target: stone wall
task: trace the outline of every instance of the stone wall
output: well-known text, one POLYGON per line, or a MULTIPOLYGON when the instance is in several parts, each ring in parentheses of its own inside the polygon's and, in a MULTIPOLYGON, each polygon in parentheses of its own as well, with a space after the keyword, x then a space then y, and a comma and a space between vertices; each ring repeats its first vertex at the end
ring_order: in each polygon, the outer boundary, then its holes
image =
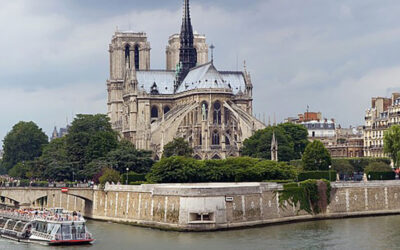
MULTIPOLYGON (((278 205, 279 198, 276 192, 283 187, 273 183, 215 183, 193 184, 150 184, 138 186, 109 185, 104 189, 83 190, 75 189, 63 193, 58 189, 47 189, 47 207, 60 207, 83 212, 86 217, 90 218, 141 225, 160 228, 191 231, 214 230, 292 221, 383 214, 391 214, 400 213, 400 181, 378 181, 380 182, 357 183, 332 183, 331 201, 326 213, 314 216, 308 214, 286 203, 284 207, 278 205)), ((5 195, 13 193, 14 197, 22 191, 26 197, 31 192, 38 192, 38 190, 21 189, 15 190, 0 188, 0 196, 5 197, 5 195)))

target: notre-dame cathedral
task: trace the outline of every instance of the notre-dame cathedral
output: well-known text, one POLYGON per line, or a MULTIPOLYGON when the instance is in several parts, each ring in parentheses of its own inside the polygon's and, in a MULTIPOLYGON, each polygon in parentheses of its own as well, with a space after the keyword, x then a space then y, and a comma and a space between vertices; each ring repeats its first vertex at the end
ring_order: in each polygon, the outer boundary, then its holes
POLYGON ((133 142, 138 149, 153 150, 155 160, 161 157, 164 145, 178 137, 182 137, 190 143, 194 150, 194 157, 198 159, 216 159, 239 155, 243 141, 252 135, 256 130, 264 128, 264 124, 252 116, 252 95, 253 87, 249 73, 245 70, 241 71, 223 71, 217 70, 213 63, 213 59, 208 60, 208 47, 205 36, 193 33, 190 15, 189 0, 184 0, 184 6, 181 33, 170 36, 166 50, 166 70, 156 70, 150 69, 150 46, 145 33, 126 32, 118 31, 113 35, 109 48, 110 58, 110 77, 107 82, 108 98, 108 113, 114 129, 120 132, 121 136, 133 142))

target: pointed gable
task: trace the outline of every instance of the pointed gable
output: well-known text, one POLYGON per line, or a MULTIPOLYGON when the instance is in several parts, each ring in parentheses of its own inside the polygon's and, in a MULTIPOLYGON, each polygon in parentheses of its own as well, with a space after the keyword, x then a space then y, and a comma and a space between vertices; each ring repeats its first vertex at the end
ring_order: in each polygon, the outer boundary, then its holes
POLYGON ((213 89, 219 88, 219 89, 223 88, 230 89, 230 88, 222 76, 211 62, 204 64, 191 69, 176 92, 181 92, 190 90, 195 89, 213 89))

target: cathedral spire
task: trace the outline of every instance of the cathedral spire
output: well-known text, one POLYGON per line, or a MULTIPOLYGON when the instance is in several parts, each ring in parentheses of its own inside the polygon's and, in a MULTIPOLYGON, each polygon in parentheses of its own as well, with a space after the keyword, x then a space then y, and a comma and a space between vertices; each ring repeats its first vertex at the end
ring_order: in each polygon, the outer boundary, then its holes
POLYGON ((184 7, 182 23, 180 37, 180 46, 181 44, 180 51, 179 59, 181 66, 179 77, 179 85, 183 81, 190 69, 196 66, 197 60, 197 53, 194 47, 194 38, 190 15, 190 11, 189 0, 184 0, 184 7))

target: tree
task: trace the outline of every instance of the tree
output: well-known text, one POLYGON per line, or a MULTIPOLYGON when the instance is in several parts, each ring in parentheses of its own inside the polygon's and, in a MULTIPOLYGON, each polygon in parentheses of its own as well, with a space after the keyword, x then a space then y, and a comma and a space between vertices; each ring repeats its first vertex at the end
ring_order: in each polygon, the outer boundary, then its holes
POLYGON ((308 144, 306 148, 302 158, 304 171, 305 170, 309 171, 316 170, 329 170, 329 165, 331 165, 331 158, 330 154, 321 141, 317 140, 316 140, 309 144, 308 144))
POLYGON ((68 158, 78 170, 82 170, 84 166, 93 160, 101 157, 105 157, 108 153, 116 148, 118 144, 117 133, 112 128, 107 116, 102 114, 88 115, 79 114, 73 121, 66 137, 66 149, 68 158))
POLYGON ((154 164, 150 172, 147 176, 146 179, 151 182, 158 183, 184 183, 197 182, 201 180, 199 168, 201 168, 201 162, 194 159, 181 156, 172 156, 167 158, 163 158, 158 162, 154 164))
POLYGON ((297 124, 289 123, 282 123, 284 124, 280 124, 277 126, 283 128, 286 133, 290 136, 294 144, 294 150, 295 154, 292 159, 301 159, 302 155, 303 154, 306 147, 309 143, 308 138, 308 132, 305 126, 297 124))
POLYGON ((166 144, 164 147, 163 157, 168 157, 166 158, 173 156, 182 156, 191 157, 193 153, 193 149, 190 146, 188 142, 187 142, 182 138, 174 138, 174 140, 166 144))
POLYGON ((242 153, 244 156, 248 156, 256 158, 261 158, 269 160, 271 159, 271 144, 273 133, 275 133, 275 136, 278 142, 278 159, 281 161, 288 161, 292 160, 296 158, 295 149, 294 151, 295 144, 292 138, 289 133, 285 131, 285 129, 279 126, 270 126, 266 128, 255 132, 254 135, 246 139, 243 144, 242 153))
POLYGON ((400 125, 392 125, 384 134, 384 152, 388 154, 392 159, 395 167, 399 167, 400 153, 400 125))
POLYGON ((385 162, 372 162, 364 169, 364 173, 368 174, 367 175, 371 172, 391 172, 392 170, 392 169, 389 165, 384 163, 385 162))
POLYGON ((118 171, 108 168, 106 168, 103 172, 103 174, 99 179, 101 185, 104 186, 106 182, 113 183, 117 184, 120 180, 120 175, 118 171))
POLYGON ((63 137, 52 140, 49 144, 44 147, 42 156, 39 159, 40 167, 37 167, 42 170, 41 175, 42 178, 55 180, 59 181, 67 179, 72 180, 76 171, 72 167, 72 165, 68 158, 67 154, 66 145, 66 137, 63 137))
POLYGON ((79 173, 79 175, 87 179, 91 179, 97 174, 104 168, 111 168, 118 171, 120 174, 126 173, 126 168, 130 169, 128 170, 140 174, 149 172, 154 162, 151 157, 152 157, 152 151, 136 150, 133 144, 129 141, 125 140, 121 140, 118 144, 117 148, 109 152, 106 156, 95 159, 84 167, 79 173))
POLYGON ((113 168, 121 173, 125 173, 127 167, 131 171, 138 173, 148 173, 150 170, 154 162, 152 159, 152 152, 143 150, 137 150, 131 142, 126 140, 123 140, 118 143, 118 147, 114 150, 108 153, 106 157, 107 160, 113 168))
POLYGON ((10 169, 8 173, 9 173, 10 176, 16 178, 27 179, 32 177, 32 173, 31 168, 32 164, 29 162, 19 162, 10 169))
POLYGON ((48 144, 48 138, 44 132, 33 122, 24 122, 22 121, 13 126, 12 130, 6 135, 3 141, 3 145, 4 153, 2 163, 3 168, 6 172, 16 164, 23 161, 30 161, 42 154, 42 150, 45 145, 48 144))

